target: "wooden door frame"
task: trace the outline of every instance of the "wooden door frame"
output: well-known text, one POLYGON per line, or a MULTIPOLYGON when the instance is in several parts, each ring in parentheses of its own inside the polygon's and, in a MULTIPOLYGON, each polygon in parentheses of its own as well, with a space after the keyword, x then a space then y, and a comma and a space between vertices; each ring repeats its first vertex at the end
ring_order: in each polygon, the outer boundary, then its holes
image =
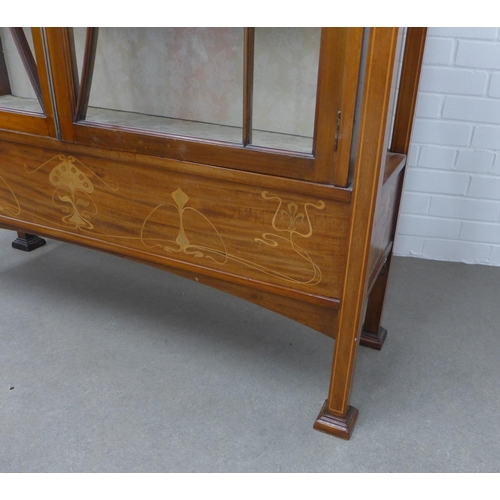
MULTIPOLYGON (((213 140, 191 138, 83 122, 75 123, 77 99, 68 30, 64 28, 46 28, 50 58, 59 63, 52 65, 52 69, 62 140, 95 147, 105 146, 115 150, 161 157, 291 178, 318 183, 338 185, 343 188, 347 185, 357 82, 363 32, 363 28, 323 28, 321 37, 314 142, 312 154, 263 148, 253 145, 224 144, 213 140), (337 127, 337 111, 342 111, 342 119, 337 127), (334 147, 337 138, 339 147, 334 147)), ((248 106, 250 85, 246 82, 244 130, 249 128, 248 106)), ((245 68, 245 77, 251 79, 253 72, 246 61, 245 68)), ((247 38, 245 45, 248 50, 249 42, 247 38)))

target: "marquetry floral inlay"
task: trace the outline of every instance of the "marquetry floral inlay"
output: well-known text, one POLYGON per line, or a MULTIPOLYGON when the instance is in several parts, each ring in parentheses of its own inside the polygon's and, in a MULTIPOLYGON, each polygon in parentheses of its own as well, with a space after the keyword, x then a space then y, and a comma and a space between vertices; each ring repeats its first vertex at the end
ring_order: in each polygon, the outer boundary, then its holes
POLYGON ((52 195, 52 201, 55 206, 68 214, 61 219, 64 223, 76 229, 93 229, 94 226, 91 221, 91 217, 98 215, 98 209, 94 201, 90 195, 94 192, 94 186, 89 176, 94 176, 112 190, 117 191, 118 189, 112 187, 100 178, 84 164, 72 156, 57 155, 29 173, 33 173, 48 165, 51 166, 55 163, 49 174, 49 181, 55 188, 52 195))
MULTIPOLYGON (((190 197, 179 187, 171 193, 169 199, 153 208, 144 219, 137 234, 98 234, 92 221, 99 215, 98 207, 93 198, 96 194, 96 183, 102 183, 111 191, 119 191, 75 157, 58 154, 33 170, 26 169, 31 174, 44 168, 48 171, 48 180, 53 189, 51 200, 54 206, 65 214, 62 218, 62 225, 75 230, 91 231, 93 236, 108 240, 125 239, 129 245, 139 241, 142 247, 170 254, 177 253, 193 258, 204 258, 213 261, 216 267, 225 266, 230 263, 253 270, 253 277, 261 276, 292 284, 307 285, 318 285, 322 279, 322 272, 309 253, 299 242, 311 238, 313 234, 313 226, 310 215, 311 209, 324 210, 325 202, 320 200, 314 203, 286 202, 279 196, 262 191, 261 196, 265 201, 275 203, 275 209, 271 218, 267 208, 254 208, 262 211, 262 217, 270 219, 267 228, 252 240, 244 240, 237 234, 229 236, 221 233, 213 220, 205 215, 206 211, 195 208, 190 197), (233 253, 229 250, 233 247, 238 249, 233 253)), ((0 211, 8 210, 16 215, 22 211, 14 193, 0 175, 0 211), (5 197, 12 199, 7 203, 3 201, 5 197)), ((249 230, 245 226, 249 221, 241 220, 239 228, 249 230)), ((213 200, 213 206, 207 208, 212 214, 218 200, 213 200)), ((39 218, 44 218, 38 214, 32 214, 39 218)))
MULTIPOLYGON (((322 275, 320 268, 315 264, 307 251, 297 244, 296 237, 309 238, 313 235, 312 226, 307 208, 322 210, 325 206, 324 201, 319 201, 315 204, 306 202, 302 211, 296 203, 288 203, 286 209, 282 209, 283 201, 279 196, 272 196, 266 191, 262 192, 262 197, 266 200, 277 200, 278 206, 270 223, 274 232, 264 232, 261 237, 254 240, 270 247, 284 248, 286 244, 297 255, 308 263, 308 276, 300 279, 228 252, 226 243, 215 225, 200 211, 188 205, 190 198, 179 188, 171 194, 174 203, 169 202, 159 205, 151 211, 144 221, 141 230, 141 240, 144 245, 150 248, 159 248, 169 253, 179 252, 196 257, 204 257, 212 260, 221 265, 225 265, 229 261, 235 262, 264 274, 290 283, 315 285, 321 281, 322 275), (176 239, 167 239, 149 238, 145 236, 148 228, 160 215, 167 216, 167 207, 174 207, 178 215, 178 227, 176 239), (213 244, 209 246, 191 243, 186 233, 186 215, 189 211, 202 218, 207 229, 203 232, 213 235, 213 244), (297 224, 306 229, 302 232, 298 230, 297 224), (286 221, 283 228, 281 221, 286 221)), ((174 221, 169 220, 164 222, 170 226, 174 221)))

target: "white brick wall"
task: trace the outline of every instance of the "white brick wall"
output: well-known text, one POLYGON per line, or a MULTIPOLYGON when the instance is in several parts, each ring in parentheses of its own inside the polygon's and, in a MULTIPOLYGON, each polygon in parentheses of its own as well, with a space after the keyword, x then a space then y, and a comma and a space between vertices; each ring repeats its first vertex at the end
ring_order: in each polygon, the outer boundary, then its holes
POLYGON ((396 255, 414 256, 424 258, 500 266, 500 28, 487 27, 483 28, 429 28, 428 32, 411 146, 394 251, 396 255))

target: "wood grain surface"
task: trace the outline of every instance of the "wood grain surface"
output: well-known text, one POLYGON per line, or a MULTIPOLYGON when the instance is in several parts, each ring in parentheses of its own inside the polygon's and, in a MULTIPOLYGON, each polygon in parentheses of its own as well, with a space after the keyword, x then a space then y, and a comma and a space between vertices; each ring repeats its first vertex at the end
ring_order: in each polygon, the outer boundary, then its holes
POLYGON ((206 178, 198 175, 110 161, 90 156, 62 154, 58 151, 32 147, 28 149, 16 144, 1 142, 0 150, 0 216, 21 227, 24 223, 52 229, 55 235, 72 234, 93 242, 98 247, 106 244, 146 260, 167 262, 172 266, 187 269, 196 268, 210 275, 225 276, 237 282, 245 280, 309 295, 339 299, 345 265, 350 204, 282 191, 274 178, 270 178, 268 188, 206 178))

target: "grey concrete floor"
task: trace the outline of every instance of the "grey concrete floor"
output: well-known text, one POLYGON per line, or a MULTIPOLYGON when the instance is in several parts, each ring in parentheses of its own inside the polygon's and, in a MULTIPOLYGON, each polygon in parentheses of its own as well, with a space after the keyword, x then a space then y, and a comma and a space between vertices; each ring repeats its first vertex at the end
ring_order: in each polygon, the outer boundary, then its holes
POLYGON ((327 395, 333 340, 278 315, 241 300, 159 270, 102 253, 50 240, 46 246, 28 254, 11 248, 14 232, 0 230, 0 472, 500 472, 500 268, 399 258, 393 260, 383 320, 389 334, 382 352, 360 347, 351 402, 361 412, 352 439, 347 442, 313 430, 312 425, 327 395))

